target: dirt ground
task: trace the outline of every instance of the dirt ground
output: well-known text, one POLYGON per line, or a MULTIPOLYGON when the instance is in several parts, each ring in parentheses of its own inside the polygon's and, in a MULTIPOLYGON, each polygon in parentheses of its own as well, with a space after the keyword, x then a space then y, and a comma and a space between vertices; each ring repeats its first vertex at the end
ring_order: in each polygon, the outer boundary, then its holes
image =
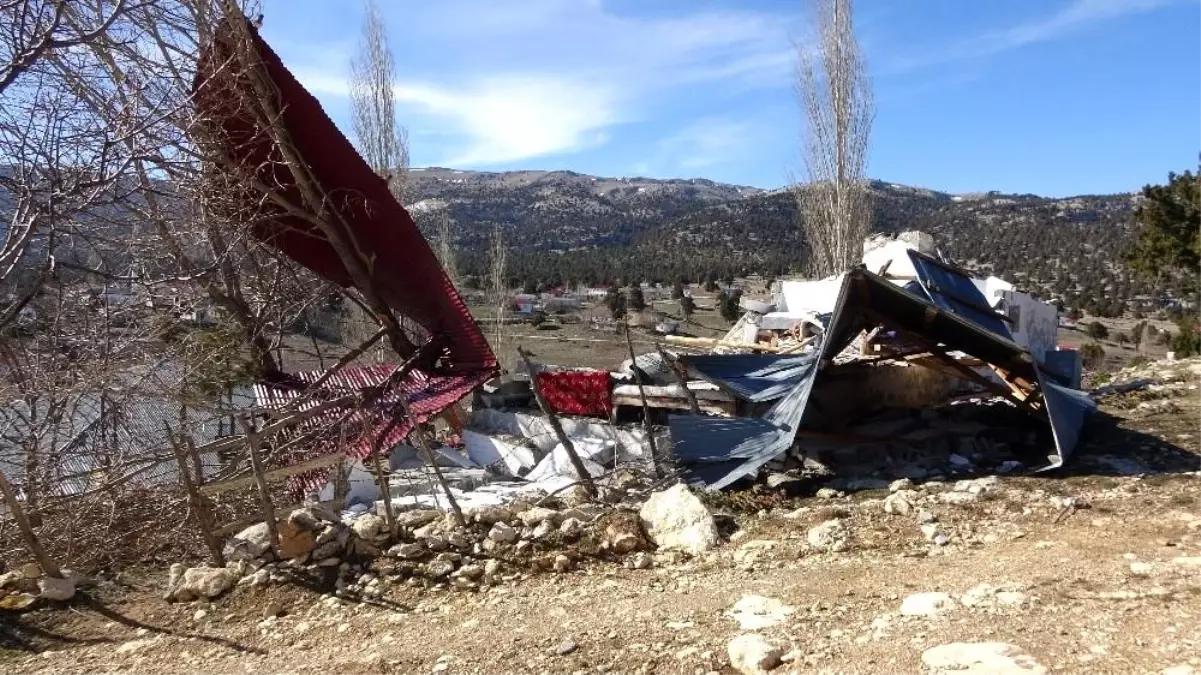
POLYGON ((384 601, 361 605, 290 584, 237 590, 212 602, 170 604, 162 600, 165 569, 132 570, 65 605, 0 616, 0 672, 394 673, 732 673, 726 645, 743 631, 726 612, 744 595, 767 596, 790 608, 783 621, 760 632, 788 653, 779 673, 924 672, 921 655, 929 647, 956 641, 1009 642, 1026 650, 1051 673, 1157 673, 1179 665, 1201 671, 1201 398, 1195 376, 1174 390, 1144 390, 1107 398, 1068 470, 1058 475, 1006 476, 971 500, 947 499, 953 481, 918 485, 919 506, 933 515, 950 542, 941 547, 927 540, 916 514, 887 514, 881 505, 889 490, 866 490, 835 498, 804 497, 765 511, 731 512, 737 528, 721 546, 694 559, 659 552, 652 569, 636 570, 612 562, 582 561, 571 572, 530 575, 473 592, 394 586, 384 601), (1022 594, 1014 604, 970 607, 960 603, 936 617, 902 616, 899 607, 910 594, 941 591, 957 599, 981 582, 1022 594), (850 532, 849 549, 839 553, 816 552, 805 542, 808 529, 831 518, 841 519, 850 532))

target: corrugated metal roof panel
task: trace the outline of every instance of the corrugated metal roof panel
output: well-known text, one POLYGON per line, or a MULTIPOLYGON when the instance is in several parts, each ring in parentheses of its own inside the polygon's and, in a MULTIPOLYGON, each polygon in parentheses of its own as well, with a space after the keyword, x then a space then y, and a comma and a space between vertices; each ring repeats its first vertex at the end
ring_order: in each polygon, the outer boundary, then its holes
POLYGON ((768 401, 781 397, 797 384, 805 375, 812 360, 810 356, 734 354, 724 355, 713 354, 709 355, 683 355, 680 360, 699 376, 746 400, 754 402, 768 401))
POLYGON ((1096 405, 1089 395, 1081 391, 1068 388, 1055 383, 1038 368, 1045 410, 1049 418, 1055 445, 1056 454, 1049 457, 1049 464, 1046 469, 1059 468, 1072 453, 1079 441, 1085 420, 1095 411, 1096 405))
POLYGON ((746 477, 753 477, 763 465, 791 448, 802 421, 817 372, 817 350, 797 358, 803 360, 804 364, 796 366, 804 370, 790 389, 762 418, 732 420, 694 416, 669 415, 669 423, 676 453, 685 465, 703 464, 741 459, 741 463, 730 463, 731 469, 715 478, 711 469, 703 468, 704 481, 713 489, 723 489, 746 477))

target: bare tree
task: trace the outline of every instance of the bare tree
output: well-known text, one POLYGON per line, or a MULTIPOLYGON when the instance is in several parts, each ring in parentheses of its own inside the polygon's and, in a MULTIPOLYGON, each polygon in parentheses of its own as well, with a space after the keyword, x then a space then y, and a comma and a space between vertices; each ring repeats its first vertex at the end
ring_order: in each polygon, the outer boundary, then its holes
POLYGON ((803 115, 803 152, 807 179, 794 187, 799 209, 800 225, 809 245, 809 267, 812 274, 823 277, 843 271, 859 259, 862 243, 870 228, 871 197, 865 174, 870 131, 874 115, 871 86, 853 29, 851 0, 807 0, 812 26, 811 38, 797 48, 797 90, 803 115))
POLYGON ((459 279, 454 246, 451 230, 451 220, 448 207, 444 207, 437 210, 438 227, 436 252, 440 263, 445 271, 452 284, 457 288, 459 287, 459 279))
POLYGON ((395 82, 394 58, 387 40, 386 29, 378 7, 373 0, 366 0, 361 39, 357 52, 351 62, 350 93, 353 129, 362 156, 376 173, 387 180, 393 193, 401 203, 405 203, 409 162, 408 134, 406 128, 396 123, 394 86, 395 82))
POLYGON ((506 252, 502 230, 497 226, 493 233, 490 255, 490 292, 495 314, 494 339, 492 346, 494 353, 501 359, 504 328, 504 321, 505 311, 508 300, 508 293, 506 252))

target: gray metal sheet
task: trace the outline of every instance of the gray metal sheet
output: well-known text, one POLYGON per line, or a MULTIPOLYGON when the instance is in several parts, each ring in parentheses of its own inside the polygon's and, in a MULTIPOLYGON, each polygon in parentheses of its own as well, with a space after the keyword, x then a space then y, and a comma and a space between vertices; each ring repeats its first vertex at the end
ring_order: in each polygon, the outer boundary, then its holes
POLYGON ((803 357, 806 362, 803 373, 786 393, 762 418, 731 420, 693 416, 672 415, 668 418, 677 457, 687 466, 740 459, 743 460, 718 477, 713 476, 712 467, 701 469, 710 488, 723 489, 744 478, 753 477, 763 465, 791 448, 805 411, 817 372, 816 351, 803 357))
POLYGON ((1049 417, 1056 450, 1056 454, 1048 457, 1049 463, 1044 469, 1052 469, 1060 467, 1074 451, 1079 441, 1085 421, 1096 409, 1096 404, 1087 393, 1059 385, 1054 382, 1039 369, 1039 378, 1046 410, 1049 417))
POLYGON ((783 396, 805 377, 814 358, 809 354, 795 356, 730 354, 726 355, 682 355, 681 360, 693 373, 743 399, 753 402, 769 401, 783 396))

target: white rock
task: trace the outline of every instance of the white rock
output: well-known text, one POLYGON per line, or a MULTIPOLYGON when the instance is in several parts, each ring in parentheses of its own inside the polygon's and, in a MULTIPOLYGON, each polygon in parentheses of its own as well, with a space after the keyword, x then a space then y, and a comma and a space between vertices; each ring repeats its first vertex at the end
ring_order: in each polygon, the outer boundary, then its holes
POLYGON ((1154 567, 1151 563, 1139 561, 1130 563, 1129 568, 1130 574, 1137 576, 1149 576, 1154 572, 1154 567))
POLYGON ((226 542, 223 551, 225 559, 229 561, 248 560, 260 557, 270 549, 271 540, 266 523, 261 522, 244 529, 226 542))
POLYGON ((559 530, 562 535, 568 538, 578 536, 583 530, 583 522, 577 518, 565 518, 559 526, 559 530))
POLYGON ((383 534, 387 534, 387 521, 382 517, 373 513, 368 513, 358 517, 352 521, 351 528, 361 539, 371 541, 383 534))
POLYGON ((728 655, 731 665, 735 670, 744 675, 761 675, 781 665, 784 650, 769 644, 760 634, 748 633, 736 637, 728 644, 728 655))
POLYGON ((938 499, 944 503, 954 505, 962 505, 978 501, 979 497, 978 493, 955 491, 950 491, 938 494, 938 499))
POLYGON ((637 552, 631 559, 631 564, 634 569, 649 569, 653 566, 654 562, 653 556, 648 552, 637 552))
POLYGON ((446 577, 456 570, 454 563, 446 560, 433 560, 427 564, 426 571, 429 576, 436 579, 446 577))
POLYGON ((996 600, 998 604, 1003 605, 1012 606, 1025 604, 1030 600, 1027 594, 1017 591, 1001 591, 996 594, 996 600))
POLYGON ((54 601, 63 601, 70 600, 74 595, 76 590, 74 582, 69 579, 63 578, 43 577, 37 581, 41 597, 54 601))
POLYGON ((484 565, 484 575, 488 578, 492 578, 498 575, 501 570, 500 562, 494 559, 488 559, 484 565))
POLYGON ((414 559, 422 557, 425 553, 424 547, 416 543, 404 543, 395 545, 387 550, 387 554, 404 559, 414 559))
POLYGON ((777 625, 785 621, 793 611, 792 607, 784 604, 778 599, 755 595, 745 595, 727 611, 726 615, 737 622, 741 630, 759 630, 777 625))
POLYGON ((518 533, 513 527, 502 521, 494 523, 488 534, 488 538, 493 541, 499 543, 512 543, 518 539, 518 533))
POLYGON ((737 563, 747 565, 753 564, 763 555, 774 549, 778 546, 779 542, 772 540, 752 540, 742 544, 736 549, 732 555, 733 560, 737 563))
POLYGON ((832 519, 824 522, 810 529, 807 534, 807 540, 810 546, 816 549, 831 552, 840 552, 848 549, 849 531, 843 522, 837 519, 832 519))
POLYGON ((517 518, 527 527, 534 527, 545 521, 551 521, 552 526, 558 522, 559 517, 559 513, 552 509, 541 507, 534 507, 517 514, 517 518))
POLYGON ((890 483, 888 488, 890 492, 895 493, 899 491, 912 489, 913 483, 911 479, 907 478, 900 478, 890 483))
POLYGON ((949 594, 942 592, 926 592, 910 595, 904 599, 900 608, 900 614, 907 616, 934 616, 948 612, 955 608, 955 603, 949 594))
POLYGON ((960 598, 960 602, 966 607, 979 607, 1010 606, 1022 605, 1029 601, 1029 597, 1024 592, 1009 590, 1003 590, 991 584, 981 583, 965 592, 960 598))
POLYGON ((844 492, 828 487, 824 487, 816 490, 816 497, 820 499, 833 499, 845 496, 844 492))
POLYGON ((886 497, 883 502, 883 508, 885 512, 889 514, 904 515, 909 514, 914 508, 914 504, 917 498, 917 493, 911 490, 901 490, 886 497))
POLYGON ((1199 675, 1200 671, 1191 665, 1186 663, 1166 668, 1161 672, 1161 675, 1199 675))
POLYGON ((193 620, 198 622, 201 621, 207 617, 208 613, 205 609, 198 609, 193 615, 193 620))
POLYGON ((714 547, 719 541, 718 531, 713 517, 701 501, 683 484, 677 484, 668 490, 652 493, 640 510, 639 514, 642 524, 650 538, 662 550, 680 550, 697 555, 714 547))
POLYGON ((568 572, 571 568, 571 559, 567 556, 563 554, 558 554, 553 563, 553 569, 557 572, 568 572))
POLYGON ((1045 675, 1047 670, 1025 651, 1011 644, 995 642, 975 643, 960 642, 947 644, 928 649, 922 655, 922 661, 931 671, 931 675, 1045 675))
POLYGON ((184 572, 176 590, 177 597, 183 594, 189 594, 194 597, 212 598, 220 595, 231 588, 237 580, 236 575, 228 568, 195 567, 188 569, 184 572))
POLYGON ((557 530, 554 524, 549 518, 540 522, 534 527, 533 536, 534 540, 541 540, 557 530))
POLYGON ((938 519, 936 515, 929 511, 923 509, 918 511, 918 523, 924 524, 935 523, 938 519))

